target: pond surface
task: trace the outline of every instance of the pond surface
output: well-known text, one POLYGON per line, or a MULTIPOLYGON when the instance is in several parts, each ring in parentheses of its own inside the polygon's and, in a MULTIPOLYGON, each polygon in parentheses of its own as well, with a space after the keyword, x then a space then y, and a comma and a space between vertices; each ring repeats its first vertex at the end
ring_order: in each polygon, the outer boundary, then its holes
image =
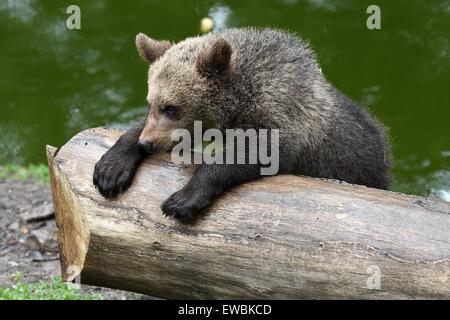
POLYGON ((81 31, 68 31, 65 25, 67 1, 0 0, 0 164, 9 163, 23 164, 45 162, 44 144, 60 146, 76 133, 86 128, 104 125, 124 127, 141 117, 146 112, 146 67, 139 59, 134 46, 134 38, 137 32, 144 32, 155 38, 164 38, 176 41, 198 34, 200 20, 207 16, 213 18, 217 27, 238 26, 274 26, 294 31, 310 42, 317 53, 323 72, 334 85, 346 94, 366 107, 390 129, 396 166, 393 171, 395 179, 393 190, 422 195, 432 194, 450 201, 450 109, 449 100, 450 78, 450 1, 439 0, 429 1, 375 1, 381 7, 381 30, 369 30, 366 26, 366 9, 374 1, 346 0, 170 1, 155 0, 111 1, 75 1, 81 8, 81 31))

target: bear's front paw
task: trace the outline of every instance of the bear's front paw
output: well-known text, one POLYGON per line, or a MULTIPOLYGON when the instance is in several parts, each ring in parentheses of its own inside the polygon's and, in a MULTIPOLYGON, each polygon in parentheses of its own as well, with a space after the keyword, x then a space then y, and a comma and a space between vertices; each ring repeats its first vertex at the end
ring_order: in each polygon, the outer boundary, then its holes
POLYGON ((93 182, 101 194, 106 198, 112 198, 123 192, 130 186, 136 169, 132 161, 130 162, 122 160, 117 160, 111 159, 110 160, 106 153, 95 166, 93 177, 93 182))
POLYGON ((197 214, 203 209, 208 206, 210 202, 209 199, 205 198, 200 191, 194 191, 192 188, 186 187, 173 194, 166 200, 161 204, 161 208, 164 215, 173 217, 183 222, 192 222, 197 214))

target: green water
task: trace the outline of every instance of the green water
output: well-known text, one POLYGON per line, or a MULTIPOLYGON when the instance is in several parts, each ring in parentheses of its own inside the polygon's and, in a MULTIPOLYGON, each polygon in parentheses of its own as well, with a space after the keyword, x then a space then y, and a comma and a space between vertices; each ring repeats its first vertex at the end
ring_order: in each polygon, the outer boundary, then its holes
POLYGON ((212 17, 218 27, 233 26, 274 26, 294 31, 309 40, 317 53, 323 72, 336 87, 365 106, 390 129, 396 166, 393 171, 395 179, 394 190, 423 195, 433 194, 450 201, 450 109, 449 101, 450 75, 449 71, 450 1, 439 0, 433 1, 288 0, 228 1, 108 1, 0 0, 0 163, 23 164, 45 162, 44 144, 60 146, 76 133, 86 128, 103 125, 125 127, 145 114, 146 78, 146 67, 139 59, 134 47, 135 33, 144 32, 155 38, 164 38, 177 41, 199 33, 199 21, 206 16, 212 17), (76 3, 81 7, 81 31, 67 31, 65 24, 67 6, 76 3), (381 30, 367 30, 366 25, 366 7, 374 2, 381 7, 381 30))

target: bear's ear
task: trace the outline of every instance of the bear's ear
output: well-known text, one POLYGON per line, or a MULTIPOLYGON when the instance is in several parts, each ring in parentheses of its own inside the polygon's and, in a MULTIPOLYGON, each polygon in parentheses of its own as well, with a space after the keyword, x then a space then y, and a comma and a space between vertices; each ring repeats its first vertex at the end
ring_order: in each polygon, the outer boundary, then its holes
POLYGON ((201 74, 206 75, 223 74, 230 70, 231 66, 231 61, 232 49, 229 43, 225 39, 219 38, 208 48, 203 49, 199 54, 197 58, 196 65, 197 69, 201 74))
POLYGON ((150 38, 146 35, 140 32, 136 37, 136 47, 138 52, 141 57, 147 64, 151 64, 163 55, 172 45, 169 41, 157 41, 150 38))

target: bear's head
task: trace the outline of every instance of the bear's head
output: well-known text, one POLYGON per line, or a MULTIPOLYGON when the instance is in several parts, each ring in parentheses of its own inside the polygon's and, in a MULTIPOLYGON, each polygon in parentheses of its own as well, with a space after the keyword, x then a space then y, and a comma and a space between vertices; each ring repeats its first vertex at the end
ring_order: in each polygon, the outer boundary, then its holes
POLYGON ((174 45, 167 41, 156 41, 141 33, 136 36, 136 46, 139 54, 144 61, 150 65, 148 76, 148 92, 147 99, 149 107, 149 114, 139 140, 141 145, 148 146, 161 151, 168 151, 174 144, 171 140, 171 134, 176 129, 187 129, 192 132, 194 125, 194 121, 202 121, 203 130, 216 126, 217 118, 213 105, 219 104, 226 94, 222 89, 227 80, 232 69, 231 65, 232 51, 230 44, 222 38, 212 37, 203 37, 191 38, 174 45))

